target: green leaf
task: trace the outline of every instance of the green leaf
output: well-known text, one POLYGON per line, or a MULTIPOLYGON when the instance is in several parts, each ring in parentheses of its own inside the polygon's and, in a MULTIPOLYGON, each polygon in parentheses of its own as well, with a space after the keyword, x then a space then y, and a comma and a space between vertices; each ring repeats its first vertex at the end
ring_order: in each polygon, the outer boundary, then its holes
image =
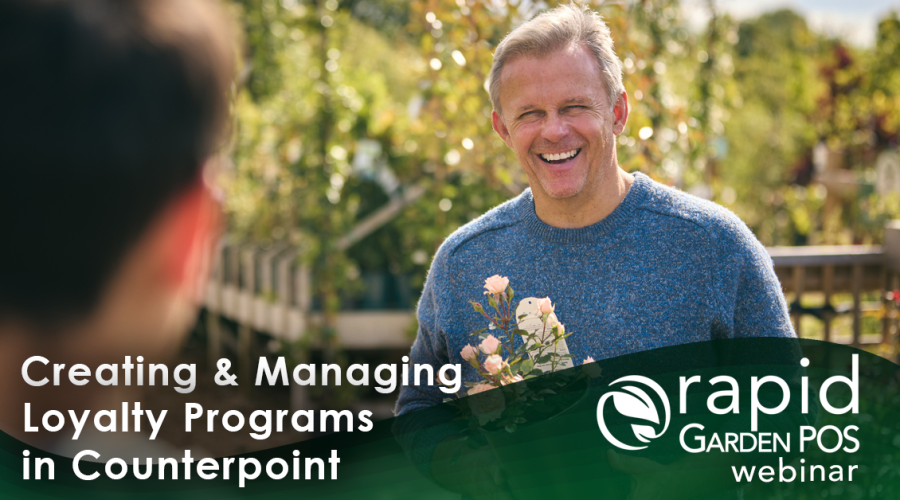
POLYGON ((521 373, 526 374, 527 374, 533 371, 534 365, 533 361, 530 359, 526 359, 521 362, 520 367, 521 373))
POLYGON ((514 295, 514 291, 512 287, 513 286, 508 286, 507 300, 511 305, 514 295))
POLYGON ((469 334, 471 336, 480 334, 486 330, 487 330, 487 327, 486 327, 479 330, 469 334))
POLYGON ((540 391, 539 390, 538 394, 543 395, 554 395, 558 394, 554 391, 550 389, 544 389, 540 391))
POLYGON ((509 433, 511 433, 515 432, 517 428, 516 424, 512 423, 505 426, 505 430, 509 433))
POLYGON ((489 305, 495 309, 499 308, 498 307, 498 304, 493 294, 489 295, 489 305))

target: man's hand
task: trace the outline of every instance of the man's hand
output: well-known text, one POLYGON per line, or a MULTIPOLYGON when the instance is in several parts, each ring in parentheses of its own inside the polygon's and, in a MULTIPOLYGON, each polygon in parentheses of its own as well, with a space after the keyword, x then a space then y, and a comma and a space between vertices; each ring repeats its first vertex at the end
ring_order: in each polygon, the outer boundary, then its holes
POLYGON ((495 456, 489 447, 471 448, 469 440, 463 441, 456 437, 452 437, 441 441, 435 449, 431 466, 432 475, 439 484, 449 490, 459 492, 481 500, 514 500, 507 487, 502 470, 495 456))
POLYGON ((622 455, 611 449, 607 451, 609 462, 612 467, 631 476, 632 486, 628 500, 681 500, 692 499, 737 488, 736 484, 730 480, 730 463, 723 461, 721 456, 707 455, 688 455, 671 464, 665 465, 645 458, 622 455))

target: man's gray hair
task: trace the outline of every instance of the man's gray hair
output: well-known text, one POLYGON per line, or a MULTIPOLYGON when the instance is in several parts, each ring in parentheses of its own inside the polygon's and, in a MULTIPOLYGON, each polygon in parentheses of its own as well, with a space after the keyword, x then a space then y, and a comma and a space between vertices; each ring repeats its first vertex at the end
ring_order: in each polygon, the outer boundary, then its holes
POLYGON ((625 91, 622 81, 622 65, 615 53, 613 41, 608 27, 600 15, 585 6, 573 4, 559 6, 543 13, 516 28, 502 40, 495 51, 493 63, 489 77, 489 92, 494 110, 500 113, 499 81, 501 72, 505 63, 518 56, 543 57, 574 44, 579 44, 589 51, 597 61, 608 93, 610 105, 615 105, 619 96, 625 91))

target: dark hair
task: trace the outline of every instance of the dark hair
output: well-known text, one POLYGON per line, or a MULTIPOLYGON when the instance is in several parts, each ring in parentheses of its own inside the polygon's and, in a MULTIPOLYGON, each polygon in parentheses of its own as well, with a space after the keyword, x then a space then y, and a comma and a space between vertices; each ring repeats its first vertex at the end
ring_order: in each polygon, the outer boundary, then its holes
POLYGON ((215 3, 199 0, 0 0, 0 232, 0 317, 11 316, 41 323, 83 316, 90 313, 128 250, 170 200, 198 181, 204 161, 219 147, 227 121, 234 51, 229 24, 215 3))

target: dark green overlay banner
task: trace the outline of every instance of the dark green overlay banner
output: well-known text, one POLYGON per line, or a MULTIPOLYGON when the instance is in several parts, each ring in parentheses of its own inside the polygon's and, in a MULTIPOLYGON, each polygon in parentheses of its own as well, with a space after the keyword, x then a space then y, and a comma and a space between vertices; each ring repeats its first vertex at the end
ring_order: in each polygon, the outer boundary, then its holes
POLYGON ((900 499, 900 366, 852 347, 807 340, 785 339, 737 339, 669 347, 606 360, 520 382, 376 424, 370 432, 339 433, 265 451, 210 461, 199 471, 197 460, 147 468, 144 456, 135 471, 130 458, 111 466, 81 460, 73 470, 73 460, 32 448, 5 434, 0 437, 0 495, 5 498, 147 498, 436 499, 469 498, 560 499, 575 495, 601 498, 888 499, 900 499), (450 454, 433 453, 437 442, 450 454))

